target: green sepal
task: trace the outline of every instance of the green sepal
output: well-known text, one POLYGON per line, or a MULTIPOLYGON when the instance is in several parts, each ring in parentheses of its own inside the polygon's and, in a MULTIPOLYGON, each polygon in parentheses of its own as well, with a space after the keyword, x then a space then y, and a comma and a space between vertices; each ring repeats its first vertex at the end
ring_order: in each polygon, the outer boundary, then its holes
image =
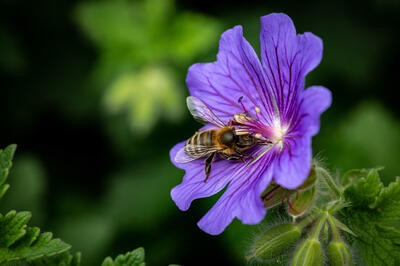
POLYGON ((331 265, 334 266, 350 266, 352 265, 352 261, 351 254, 348 248, 343 242, 339 241, 334 241, 330 243, 329 242, 326 253, 331 265))
POLYGON ((288 210, 289 214, 293 217, 297 217, 302 215, 306 213, 312 206, 316 197, 316 190, 315 186, 313 186, 308 189, 301 190, 297 192, 293 198, 289 200, 290 204, 288 210))
POLYGON ((316 239, 307 239, 299 245, 296 250, 291 264, 293 266, 300 266, 319 265, 323 265, 323 259, 322 246, 320 242, 316 239))
POLYGON ((299 226, 292 224, 282 224, 274 227, 261 234, 258 238, 254 244, 250 253, 246 258, 249 260, 254 258, 255 259, 270 259, 276 256, 280 255, 298 241, 301 235, 301 230, 299 226))

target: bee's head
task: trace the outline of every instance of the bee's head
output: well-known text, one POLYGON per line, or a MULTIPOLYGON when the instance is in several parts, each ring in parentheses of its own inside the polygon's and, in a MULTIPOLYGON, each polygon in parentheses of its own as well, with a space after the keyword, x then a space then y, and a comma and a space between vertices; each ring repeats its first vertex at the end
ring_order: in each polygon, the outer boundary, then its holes
POLYGON ((256 141, 253 135, 249 134, 245 134, 243 135, 238 135, 237 137, 237 141, 236 143, 239 148, 242 148, 254 145, 256 141))

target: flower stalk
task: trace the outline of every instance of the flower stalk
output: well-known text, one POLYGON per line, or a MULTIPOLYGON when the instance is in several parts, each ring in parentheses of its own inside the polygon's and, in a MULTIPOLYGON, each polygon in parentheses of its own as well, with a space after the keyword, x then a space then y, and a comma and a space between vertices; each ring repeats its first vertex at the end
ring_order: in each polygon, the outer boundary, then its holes
POLYGON ((311 239, 318 240, 320 233, 326 221, 329 214, 325 211, 326 212, 322 212, 322 213, 314 228, 314 231, 312 232, 311 239))

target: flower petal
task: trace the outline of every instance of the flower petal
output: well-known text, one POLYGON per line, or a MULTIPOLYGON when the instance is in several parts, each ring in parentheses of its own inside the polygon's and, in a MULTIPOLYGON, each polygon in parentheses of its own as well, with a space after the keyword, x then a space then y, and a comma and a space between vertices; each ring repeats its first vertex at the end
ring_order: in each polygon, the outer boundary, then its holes
POLYGON ((301 108, 301 112, 304 117, 304 121, 300 124, 301 128, 300 130, 303 134, 307 134, 313 136, 317 134, 319 130, 320 124, 320 116, 331 104, 332 99, 331 92, 327 88, 320 86, 313 86, 306 89, 302 95, 303 99, 301 108))
POLYGON ((311 143, 311 136, 305 134, 305 136, 297 138, 287 140, 287 145, 280 153, 280 155, 276 161, 274 167, 274 172, 273 176, 276 183, 288 189, 294 189, 300 186, 308 176, 309 172, 311 168, 312 150, 311 143))
POLYGON ((186 172, 182 182, 171 190, 171 196, 178 207, 182 210, 187 210, 194 199, 208 197, 217 193, 224 188, 233 177, 234 173, 239 169, 242 164, 225 160, 217 160, 213 162, 211 173, 207 182, 204 182, 205 178, 204 169, 204 159, 199 159, 189 163, 182 164, 176 163, 174 159, 177 152, 184 146, 186 141, 179 143, 172 148, 170 152, 170 157, 175 166, 185 170, 186 172))
POLYGON ((266 210, 260 198, 261 193, 263 192, 270 182, 272 178, 272 169, 270 161, 271 156, 265 156, 254 164, 247 167, 243 164, 239 164, 243 167, 234 173, 234 178, 230 183, 223 195, 204 217, 198 222, 198 226, 204 231, 210 234, 215 235, 219 234, 230 224, 235 216, 245 224, 257 224, 265 217, 266 210))
POLYGON ((322 57, 322 40, 311 33, 307 33, 300 35, 296 35, 296 31, 292 21, 286 14, 271 14, 261 18, 261 56, 268 85, 274 93, 276 102, 282 118, 288 121, 293 114, 293 105, 299 100, 299 92, 303 90, 304 86, 304 78, 306 74, 318 65, 322 57))
POLYGON ((235 114, 239 112, 243 112, 242 106, 238 103, 238 99, 243 96, 242 103, 252 112, 257 105, 264 112, 270 103, 268 110, 272 108, 271 101, 265 93, 264 88, 266 84, 264 78, 264 74, 259 60, 251 45, 244 39, 241 26, 237 26, 232 29, 228 30, 222 34, 220 41, 219 50, 217 57, 217 61, 212 63, 203 63, 192 65, 189 70, 186 81, 191 95, 202 99, 215 114, 225 123, 235 114))

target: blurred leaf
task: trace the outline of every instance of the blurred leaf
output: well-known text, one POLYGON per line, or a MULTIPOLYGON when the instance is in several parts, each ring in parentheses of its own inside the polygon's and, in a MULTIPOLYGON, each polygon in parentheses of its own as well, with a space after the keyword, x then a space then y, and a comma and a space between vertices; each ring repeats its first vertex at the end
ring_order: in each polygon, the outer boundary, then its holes
POLYGON ((182 13, 176 17, 172 27, 172 35, 169 39, 169 47, 170 55, 176 60, 178 60, 184 63, 189 62, 195 58, 200 53, 212 47, 217 47, 220 30, 219 24, 214 20, 200 14, 188 13, 182 13))
POLYGON ((34 156, 19 156, 14 163, 13 170, 10 175, 10 184, 12 188, 3 200, 1 210, 4 211, 11 209, 15 209, 31 211, 34 215, 33 220, 35 224, 42 224, 44 212, 43 208, 45 187, 45 175, 43 167, 34 156))
POLYGON ((160 225, 174 208, 173 202, 170 198, 169 191, 176 182, 174 177, 179 176, 180 171, 174 167, 167 161, 154 159, 152 163, 146 164, 133 170, 131 169, 110 179, 109 191, 105 197, 105 211, 113 222, 115 227, 119 230, 133 231, 154 230, 160 225))
POLYGON ((27 223, 32 215, 28 212, 22 212, 18 213, 15 211, 10 211, 7 215, 3 216, 0 213, 0 262, 21 261, 27 261, 36 259, 45 256, 50 256, 64 252, 72 247, 58 239, 52 239, 52 233, 47 233, 39 234, 40 230, 35 227, 31 228, 27 228, 27 223))
POLYGON ((389 183, 394 175, 395 177, 400 171, 400 165, 398 161, 400 155, 400 124, 382 105, 372 102, 366 102, 356 107, 350 114, 343 117, 343 119, 339 124, 331 126, 324 135, 318 136, 319 147, 324 147, 324 152, 329 162, 335 167, 344 169, 363 168, 371 168, 377 165, 384 165, 387 167, 382 172, 383 176, 382 180, 384 184, 389 183))
POLYGON ((26 62, 21 49, 20 43, 17 39, 12 32, 10 32, 4 28, 0 24, 0 69, 12 74, 18 74, 22 72, 26 66, 26 62))
POLYGON ((153 67, 144 68, 138 72, 131 72, 123 74, 111 84, 106 93, 104 98, 105 104, 110 113, 118 113, 122 111, 127 112, 132 130, 138 134, 147 133, 154 125, 158 121, 159 117, 163 117, 171 121, 179 120, 183 112, 183 105, 179 103, 183 101, 183 95, 176 89, 179 85, 174 75, 167 68, 153 66, 153 67))
POLYGON ((9 171, 12 165, 12 160, 17 146, 15 144, 11 145, 10 145, 3 150, 0 149, 0 200, 9 187, 9 185, 4 183, 8 177, 9 171))
POLYGON ((84 256, 82 259, 84 265, 92 265, 98 263, 104 253, 110 244, 114 236, 114 228, 111 222, 103 215, 98 214, 97 209, 77 213, 75 216, 64 217, 59 223, 57 227, 57 232, 69 243, 73 246, 73 250, 82 252, 84 256))
POLYGON ((120 255, 113 261, 111 257, 107 257, 102 264, 102 266, 145 266, 145 261, 144 263, 145 256, 145 252, 143 248, 138 248, 134 250, 123 255, 120 255))
POLYGON ((162 116, 170 121, 176 121, 181 118, 184 110, 183 90, 176 76, 173 66, 186 67, 194 57, 205 51, 212 45, 216 46, 219 33, 219 26, 216 20, 205 16, 193 13, 176 13, 174 0, 155 0, 133 1, 120 0, 122 1, 104 1, 83 3, 77 6, 76 16, 78 22, 99 49, 100 56, 98 65, 94 72, 94 79, 99 82, 99 86, 106 88, 104 98, 106 110, 113 115, 123 112, 127 114, 132 131, 139 135, 148 133, 154 126, 162 116))

